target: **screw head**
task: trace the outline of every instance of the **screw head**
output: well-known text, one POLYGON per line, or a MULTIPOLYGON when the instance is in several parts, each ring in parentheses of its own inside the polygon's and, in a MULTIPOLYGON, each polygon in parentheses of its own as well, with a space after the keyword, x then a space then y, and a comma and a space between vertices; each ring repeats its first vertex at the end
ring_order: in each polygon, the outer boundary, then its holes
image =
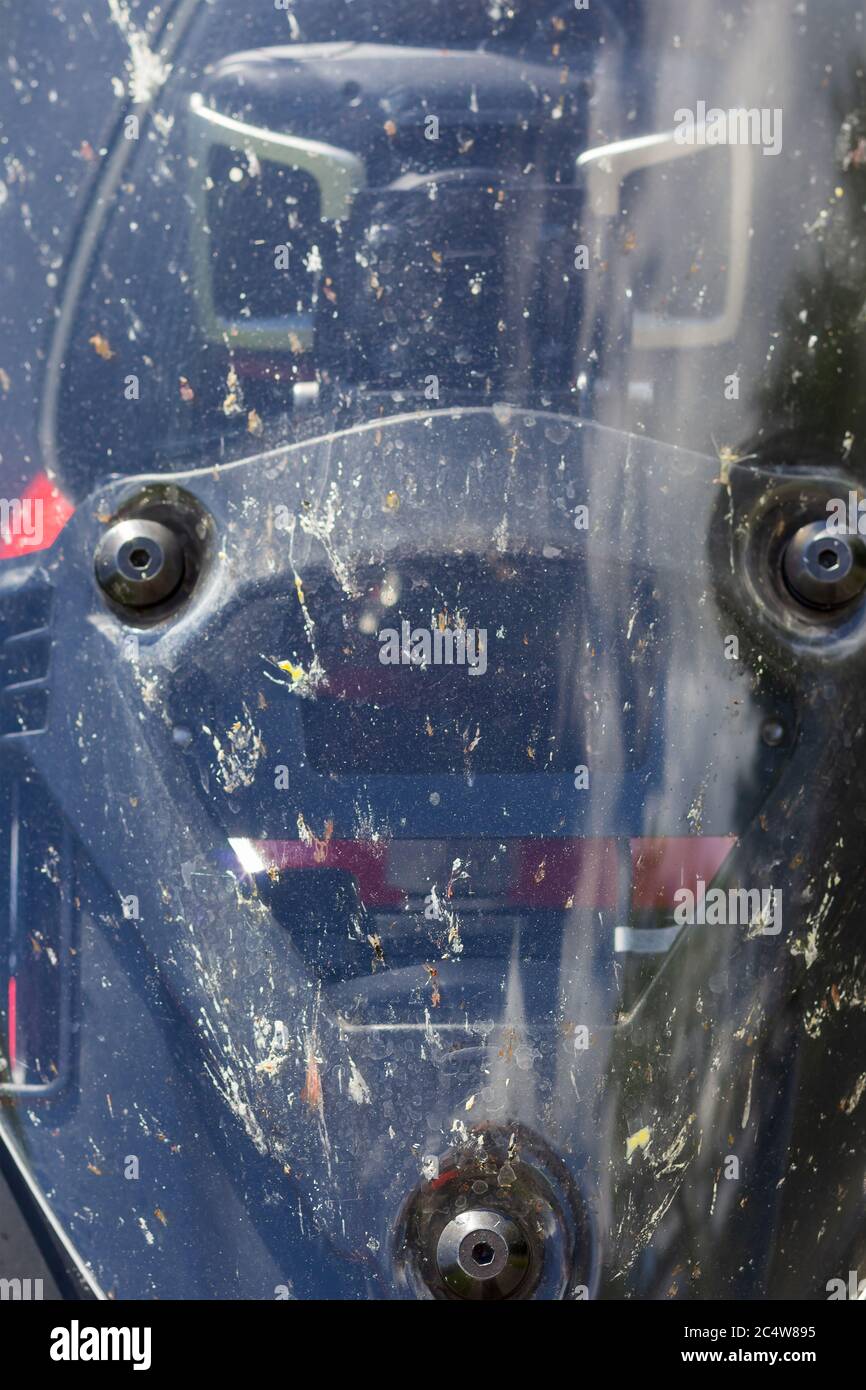
POLYGON ((473 1301, 503 1299, 514 1293, 524 1280, 530 1265, 530 1252, 527 1240, 514 1220, 497 1210, 475 1208, 461 1212, 446 1225, 439 1238, 436 1255, 439 1271, 448 1289, 460 1298, 473 1301))
POLYGON ((765 745, 773 748, 778 747, 785 741, 786 733, 785 725, 779 719, 769 718, 763 722, 761 729, 761 736, 765 745))
POLYGON ((106 530, 98 545, 95 558, 96 577, 103 590, 117 604, 138 609, 154 606, 170 597, 181 583, 184 571, 183 545, 179 536, 160 522, 142 519, 117 521, 106 530))
POLYGON ((866 545, 859 535, 849 535, 830 528, 826 521, 816 521, 802 526, 790 540, 784 552, 783 563, 784 576, 789 589, 800 602, 813 608, 832 609, 842 606, 861 594, 866 586, 866 545))

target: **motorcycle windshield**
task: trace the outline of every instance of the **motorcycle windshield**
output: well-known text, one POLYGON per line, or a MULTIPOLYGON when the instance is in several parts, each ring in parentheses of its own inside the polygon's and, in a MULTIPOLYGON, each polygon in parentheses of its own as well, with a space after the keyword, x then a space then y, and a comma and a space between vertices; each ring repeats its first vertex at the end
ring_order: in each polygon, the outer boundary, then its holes
POLYGON ((851 43, 863 27, 855 5, 591 3, 294 4, 181 6, 169 33, 132 32, 115 125, 81 212, 27 420, 39 464, 5 513, 0 572, 0 799, 7 830, 0 859, 0 1133, 94 1292, 125 1298, 817 1298, 860 1259, 866 978, 855 910, 866 562, 860 528, 864 90, 851 43))

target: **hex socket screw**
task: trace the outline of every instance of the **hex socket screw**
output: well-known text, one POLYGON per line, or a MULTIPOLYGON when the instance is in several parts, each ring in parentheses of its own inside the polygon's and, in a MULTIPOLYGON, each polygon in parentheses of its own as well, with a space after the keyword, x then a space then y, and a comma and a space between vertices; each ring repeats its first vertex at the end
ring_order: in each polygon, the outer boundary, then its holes
POLYGON ((95 567, 97 580, 104 592, 117 604, 138 609, 150 607, 165 601, 175 592, 183 579, 185 565, 182 539, 172 530, 160 522, 143 519, 129 519, 113 523, 103 535, 96 550, 95 567))

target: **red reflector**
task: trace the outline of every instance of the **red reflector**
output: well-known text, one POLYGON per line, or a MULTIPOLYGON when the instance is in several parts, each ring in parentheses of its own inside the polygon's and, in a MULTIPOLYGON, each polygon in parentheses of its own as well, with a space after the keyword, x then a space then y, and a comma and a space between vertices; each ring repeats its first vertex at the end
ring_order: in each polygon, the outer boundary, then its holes
POLYGON ((0 560, 17 558, 49 548, 74 512, 74 507, 57 486, 50 481, 45 473, 39 473, 17 499, 3 499, 0 520, 0 560))
POLYGON ((17 982, 15 977, 10 977, 8 983, 8 1048, 9 1068, 14 1082, 17 1068, 17 982))

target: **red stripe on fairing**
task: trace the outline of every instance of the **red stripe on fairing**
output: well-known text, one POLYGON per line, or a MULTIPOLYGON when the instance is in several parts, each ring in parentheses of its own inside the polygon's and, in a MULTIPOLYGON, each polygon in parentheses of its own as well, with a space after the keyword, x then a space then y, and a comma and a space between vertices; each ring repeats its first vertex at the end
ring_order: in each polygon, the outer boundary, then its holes
POLYGON ((274 867, 280 871, 322 868, 343 870, 353 875, 358 883, 362 901, 371 905, 399 907, 405 900, 405 890, 387 882, 387 845, 364 841, 320 841, 310 844, 300 841, 281 841, 251 842, 266 867, 274 867))
POLYGON ((4 537, 0 533, 0 560, 18 558, 45 550, 52 545, 75 510, 74 506, 58 487, 52 483, 45 473, 41 472, 34 477, 21 494, 20 502, 30 501, 41 505, 41 528, 38 539, 29 539, 22 534, 4 537))
MULTIPOLYGON (((620 846, 625 842, 612 838, 526 838, 510 841, 516 852, 501 896, 504 904, 540 910, 554 910, 570 908, 611 909, 618 905, 620 846)), ((400 884, 389 881, 388 844, 365 841, 328 840, 310 844, 296 840, 251 841, 264 869, 287 871, 324 868, 346 871, 356 879, 362 902, 371 907, 396 908, 405 903, 408 894, 428 891, 429 883, 400 884)), ((634 838, 629 840, 632 881, 632 907, 668 910, 675 906, 674 893, 684 887, 695 893, 698 878, 710 884, 736 843, 735 837, 634 838)))
POLYGON ((509 886, 507 902, 539 909, 554 909, 569 906, 581 908, 613 908, 618 902, 618 842, 614 839, 595 838, 579 839, 519 839, 519 859, 516 875, 509 886))
POLYGON ((674 895, 678 889, 685 888, 695 893, 697 878, 710 884, 736 843, 736 837, 693 836, 695 837, 637 838, 630 841, 632 865, 632 905, 636 908, 669 908, 674 906, 674 895))
POLYGON ((9 1065, 13 1079, 15 1074, 17 1059, 17 983, 15 977, 10 977, 8 984, 8 1043, 9 1065))

